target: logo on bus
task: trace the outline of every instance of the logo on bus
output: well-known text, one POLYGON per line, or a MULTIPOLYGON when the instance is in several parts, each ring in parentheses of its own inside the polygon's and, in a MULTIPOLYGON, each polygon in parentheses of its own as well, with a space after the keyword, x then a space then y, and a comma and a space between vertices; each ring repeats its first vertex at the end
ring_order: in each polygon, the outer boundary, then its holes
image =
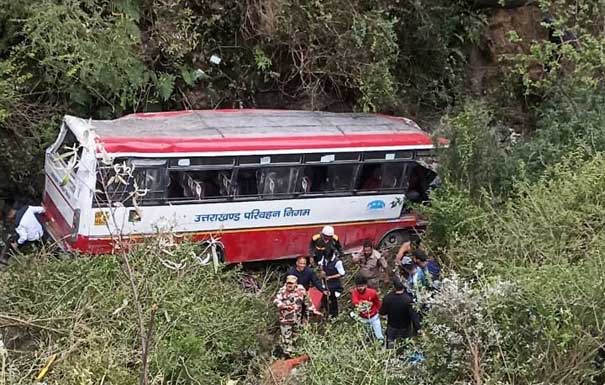
POLYGON ((385 202, 381 200, 375 200, 368 203, 367 208, 370 211, 383 210, 385 207, 385 202))

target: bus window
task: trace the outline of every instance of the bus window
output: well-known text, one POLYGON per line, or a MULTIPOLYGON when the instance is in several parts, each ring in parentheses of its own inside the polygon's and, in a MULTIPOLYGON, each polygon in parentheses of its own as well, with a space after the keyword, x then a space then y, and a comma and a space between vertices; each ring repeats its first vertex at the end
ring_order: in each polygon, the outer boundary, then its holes
POLYGON ((363 164, 357 183, 356 189, 360 191, 390 191, 403 190, 405 176, 410 163, 402 162, 394 162, 392 163, 367 163, 363 164))
POLYGON ((257 167, 253 168, 243 167, 238 170, 237 181, 237 195, 241 197, 259 195, 265 198, 277 197, 281 197, 293 194, 299 171, 299 167, 290 167, 285 166, 281 167, 257 167))
POLYGON ((189 171, 171 171, 169 175, 168 198, 175 200, 200 200, 212 198, 228 198, 231 186, 231 170, 191 170, 189 171))
POLYGON ((125 204, 133 190, 133 179, 125 170, 128 166, 127 160, 121 159, 115 161, 113 165, 109 166, 104 166, 100 164, 97 169, 97 176, 95 202, 95 206, 109 205, 113 205, 117 203, 125 204), (119 179, 116 175, 120 175, 119 179))
POLYGON ((437 175, 434 171, 418 163, 414 163, 410 173, 409 182, 407 187, 406 196, 410 201, 417 203, 423 202, 429 200, 429 191, 439 183, 437 175))
POLYGON ((74 196, 76 192, 76 177, 83 150, 76 137, 66 124, 62 128, 64 135, 60 143, 54 145, 49 157, 52 168, 50 175, 70 196, 74 196))
POLYGON ((236 195, 241 197, 252 196, 258 196, 258 185, 257 181, 256 168, 240 168, 237 173, 236 186, 236 195))
POLYGON ((149 205, 158 204, 162 202, 164 198, 166 183, 165 176, 166 168, 166 161, 153 159, 136 159, 128 160, 120 159, 115 161, 112 166, 102 166, 98 168, 97 175, 97 183, 95 201, 97 205, 122 203, 121 204, 128 206, 133 204, 132 199, 135 194, 135 187, 142 194, 137 201, 137 205, 149 205))
POLYGON ((79 143, 76 137, 71 130, 67 127, 65 135, 62 142, 56 149, 54 158, 56 162, 62 161, 64 166, 71 165, 74 175, 77 171, 83 148, 79 143))
POLYGON ((335 192, 339 192, 350 191, 357 166, 356 164, 331 164, 327 165, 308 165, 304 167, 301 177, 297 186, 297 192, 304 193, 335 192))
POLYGON ((261 195, 270 197, 278 195, 286 195, 294 193, 294 188, 298 177, 299 167, 268 167, 259 169, 257 172, 259 184, 258 188, 261 194, 261 195))
POLYGON ((135 178, 137 189, 146 191, 145 195, 141 197, 142 201, 148 204, 156 204, 161 202, 164 197, 166 185, 166 171, 167 161, 160 159, 133 159, 130 162, 133 167, 133 175, 135 178))

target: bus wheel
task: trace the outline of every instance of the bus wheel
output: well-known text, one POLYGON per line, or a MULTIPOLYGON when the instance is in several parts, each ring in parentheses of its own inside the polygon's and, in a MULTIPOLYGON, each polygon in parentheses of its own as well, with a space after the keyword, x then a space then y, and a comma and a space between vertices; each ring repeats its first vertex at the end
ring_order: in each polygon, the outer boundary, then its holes
POLYGON ((217 258, 219 263, 224 263, 225 259, 224 246, 220 241, 215 241, 207 240, 200 243, 195 249, 195 258, 201 265, 205 265, 209 264, 213 262, 213 248, 215 249, 217 258))
POLYGON ((396 230, 388 233, 381 239, 378 245, 378 249, 382 251, 383 250, 389 250, 395 248, 399 248, 402 244, 410 239, 410 235, 407 231, 403 230, 396 230))

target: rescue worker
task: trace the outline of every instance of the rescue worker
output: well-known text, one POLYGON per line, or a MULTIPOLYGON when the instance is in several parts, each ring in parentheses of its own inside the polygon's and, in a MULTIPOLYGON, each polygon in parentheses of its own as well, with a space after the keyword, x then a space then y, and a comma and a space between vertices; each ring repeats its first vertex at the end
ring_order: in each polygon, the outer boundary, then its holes
POLYGON ((334 317, 338 316, 338 299, 343 291, 343 287, 340 278, 344 276, 345 274, 344 266, 342 262, 331 247, 325 249, 325 255, 319 262, 319 266, 321 267, 321 271, 320 275, 323 281, 324 279, 330 296, 324 297, 324 304, 328 309, 330 317, 334 317))
POLYGON ((359 273, 367 279, 369 288, 375 289, 379 288, 380 275, 384 275, 386 280, 388 280, 388 271, 387 273, 388 264, 385 258, 383 258, 380 252, 373 248, 372 242, 370 240, 366 240, 363 244, 362 252, 353 254, 352 259, 353 263, 359 264, 360 268, 359 273))
POLYGON ((327 248, 330 248, 335 251, 338 257, 342 257, 344 254, 342 246, 337 235, 336 235, 332 226, 327 225, 322 228, 321 233, 313 235, 309 247, 310 265, 315 265, 315 262, 320 260, 325 256, 327 248))
POLYGON ((409 240, 403 243, 400 247, 396 255, 395 259, 395 263, 396 269, 401 263, 402 259, 406 256, 411 257, 411 254, 414 250, 422 248, 421 243, 421 239, 417 236, 412 235, 409 240))
POLYGON ((298 284, 296 276, 292 275, 288 275, 284 286, 279 290, 274 301, 279 311, 279 319, 281 339, 281 343, 284 354, 290 356, 294 351, 294 342, 300 331, 303 321, 303 309, 308 313, 312 313, 321 317, 321 313, 315 309, 308 296, 306 291, 303 286, 298 284))
POLYGON ((406 287, 406 291, 416 299, 416 291, 420 285, 419 284, 419 278, 421 278, 418 273, 418 269, 419 270, 410 257, 406 256, 401 260, 400 271, 400 276, 401 280, 406 287))
POLYGON ((7 215, 7 219, 11 222, 15 224, 15 234, 11 243, 12 247, 16 250, 22 247, 28 243, 40 241, 45 237, 45 232, 43 227, 37 216, 37 215, 45 213, 45 209, 43 207, 26 205, 18 209, 12 208, 7 215))
POLYGON ((307 258, 302 256, 296 259, 296 265, 288 270, 287 276, 292 275, 297 276, 298 284, 303 286, 307 291, 312 286, 321 291, 325 296, 329 295, 328 291, 321 282, 314 271, 307 266, 307 258))

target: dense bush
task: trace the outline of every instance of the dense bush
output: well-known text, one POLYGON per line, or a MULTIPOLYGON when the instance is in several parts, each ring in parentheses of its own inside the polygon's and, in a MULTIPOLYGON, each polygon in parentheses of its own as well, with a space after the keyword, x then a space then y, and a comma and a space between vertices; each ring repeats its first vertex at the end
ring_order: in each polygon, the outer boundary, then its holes
POLYGON ((345 316, 342 320, 328 324, 323 333, 319 334, 311 329, 303 336, 301 351, 310 356, 312 360, 302 368, 299 382, 311 385, 369 384, 374 385, 382 384, 395 385, 416 379, 414 368, 408 362, 400 361, 394 351, 387 351, 377 343, 369 341, 367 331, 364 325, 345 316))
POLYGON ((562 164, 549 168, 548 172, 537 182, 519 182, 516 188, 518 194, 502 208, 493 213, 478 233, 470 233, 452 242, 448 251, 450 258, 457 260, 457 266, 471 268, 480 262, 488 265, 493 269, 501 268, 505 270, 508 266, 522 266, 564 263, 597 258, 604 243, 603 231, 605 223, 599 213, 603 212, 605 177, 602 171, 605 166, 603 155, 598 155, 587 163, 580 159, 572 158, 562 164))
POLYGON ((438 384, 465 383, 497 383, 520 384, 553 383, 567 384, 590 383, 593 377, 601 373, 602 369, 594 366, 597 349, 603 344, 603 314, 595 310, 604 305, 598 293, 605 279, 602 262, 593 260, 573 265, 565 264, 540 268, 507 268, 508 275, 497 280, 487 278, 490 274, 478 269, 474 283, 456 276, 445 280, 441 293, 433 299, 425 330, 426 337, 420 340, 420 346, 426 355, 425 370, 431 376, 427 383, 438 384))
MULTIPOLYGON (((8 357, 8 383, 15 384, 31 383, 31 378, 51 354, 66 355, 52 369, 48 376, 48 384, 73 384, 94 383, 137 384, 141 357, 134 300, 128 280, 117 257, 80 258, 63 260, 47 259, 43 254, 20 258, 12 268, 0 275, 0 324, 5 343, 10 350, 8 357)), ((215 274, 210 266, 199 266, 187 256, 189 252, 185 247, 176 251, 170 258, 153 247, 142 249, 128 256, 134 272, 147 325, 153 304, 158 306, 151 348, 151 377, 155 383, 176 384, 217 384, 227 377, 246 377, 248 368, 253 372, 262 356, 272 345, 260 343, 275 320, 268 297, 274 294, 272 286, 254 294, 243 291, 240 284, 242 273, 236 269, 215 274), (160 258, 181 259, 189 265, 178 272, 170 270, 161 263, 160 258)))
POLYGON ((491 197, 506 196, 510 191, 512 183, 511 178, 516 170, 507 153, 506 148, 503 144, 511 140, 511 132, 499 126, 494 120, 487 105, 472 100, 464 104, 460 111, 445 120, 445 129, 436 135, 445 137, 448 141, 448 148, 444 148, 440 153, 440 165, 439 172, 444 181, 469 194, 476 199, 480 198, 483 193, 488 193, 491 197))

